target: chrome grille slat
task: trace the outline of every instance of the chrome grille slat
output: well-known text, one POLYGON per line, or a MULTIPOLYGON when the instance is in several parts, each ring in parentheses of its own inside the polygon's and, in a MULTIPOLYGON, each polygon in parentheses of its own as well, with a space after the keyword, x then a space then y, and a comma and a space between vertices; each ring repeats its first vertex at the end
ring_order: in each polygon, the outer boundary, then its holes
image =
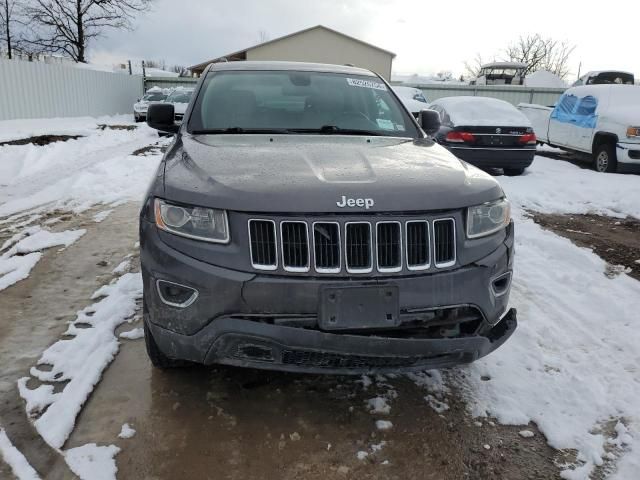
POLYGON ((372 230, 370 222, 347 222, 345 225, 345 262, 346 268, 349 273, 368 273, 373 270, 372 259, 372 230))
POLYGON ((454 265, 456 260, 455 233, 455 221, 452 217, 445 219, 438 219, 433 221, 434 241, 434 262, 436 267, 443 268, 454 265))
POLYGON ((248 224, 250 243, 249 241, 252 266, 256 269, 261 270, 277 270, 277 248, 275 226, 274 220, 251 219, 248 224))
POLYGON ((385 222, 377 222, 376 227, 376 240, 377 262, 378 271, 383 272, 397 272, 402 270, 401 226, 400 222, 394 221, 389 221, 385 222))
POLYGON ((282 262, 283 268, 288 271, 297 272, 305 272, 309 271, 309 246, 306 222, 300 221, 284 221, 280 223, 281 233, 281 240, 282 262))
POLYGON ((315 270, 320 273, 339 273, 341 268, 340 229, 339 223, 335 222, 313 222, 314 251, 315 259, 315 270))
POLYGON ((429 230, 429 224, 427 221, 418 220, 414 221, 407 221, 405 225, 406 231, 405 235, 406 241, 406 246, 407 268, 412 271, 429 269, 430 263, 429 230))
POLYGON ((357 219, 309 221, 303 218, 290 220, 281 218, 276 221, 262 218, 249 219, 248 223, 251 264, 257 270, 276 270, 303 274, 312 270, 321 274, 364 274, 376 271, 381 273, 406 272, 453 267, 456 263, 456 221, 453 217, 435 218, 410 217, 386 220, 384 215, 371 215, 357 219))

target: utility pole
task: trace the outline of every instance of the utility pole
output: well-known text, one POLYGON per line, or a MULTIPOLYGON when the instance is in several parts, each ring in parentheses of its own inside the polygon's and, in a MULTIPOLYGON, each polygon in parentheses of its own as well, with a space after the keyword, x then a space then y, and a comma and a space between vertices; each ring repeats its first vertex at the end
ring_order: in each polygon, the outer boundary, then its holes
POLYGON ((129 75, 132 75, 132 71, 131 60, 128 60, 128 67, 129 75))
POLYGON ((581 65, 582 61, 581 63, 580 61, 579 66, 577 78, 578 79, 580 79, 581 69, 581 65))

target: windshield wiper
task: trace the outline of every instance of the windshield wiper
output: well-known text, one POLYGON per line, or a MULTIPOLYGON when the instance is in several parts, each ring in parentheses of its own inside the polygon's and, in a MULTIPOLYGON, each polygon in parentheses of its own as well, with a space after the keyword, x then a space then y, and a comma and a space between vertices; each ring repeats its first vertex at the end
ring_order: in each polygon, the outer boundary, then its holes
POLYGON ((372 130, 360 129, 343 128, 333 125, 324 125, 319 128, 300 128, 290 129, 290 132, 297 133, 317 133, 326 134, 349 135, 380 136, 385 136, 385 134, 379 131, 372 130))
POLYGON ((213 129, 206 129, 194 130, 191 134, 261 134, 289 134, 290 130, 282 128, 245 128, 236 126, 236 127, 221 128, 213 129))

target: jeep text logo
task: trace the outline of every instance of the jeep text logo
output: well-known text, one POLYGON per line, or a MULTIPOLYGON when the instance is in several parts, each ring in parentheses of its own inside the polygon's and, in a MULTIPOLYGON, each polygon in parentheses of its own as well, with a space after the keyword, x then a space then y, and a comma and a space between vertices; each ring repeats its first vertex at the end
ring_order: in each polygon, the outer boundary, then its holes
POLYGON ((363 207, 367 209, 374 206, 374 200, 371 198, 356 198, 358 199, 350 198, 345 197, 347 196, 342 196, 340 201, 336 202, 336 205, 341 208, 348 207, 363 207))

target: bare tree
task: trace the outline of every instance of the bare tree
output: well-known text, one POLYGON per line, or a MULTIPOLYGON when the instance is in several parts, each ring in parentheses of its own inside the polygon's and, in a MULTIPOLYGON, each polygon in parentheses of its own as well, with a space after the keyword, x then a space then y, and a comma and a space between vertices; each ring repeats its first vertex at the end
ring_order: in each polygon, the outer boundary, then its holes
POLYGON ((0 27, 2 31, 2 35, 6 45, 7 54, 9 59, 12 59, 13 51, 15 49, 16 41, 15 32, 13 28, 15 24, 19 23, 18 16, 19 15, 16 0, 0 0, 0 27))
POLYGON ((538 34, 534 35, 522 36, 505 50, 505 54, 508 60, 527 64, 525 75, 532 73, 539 70, 546 70, 551 72, 564 79, 569 73, 569 58, 576 47, 565 41, 560 41, 550 38, 545 38, 538 34))
POLYGON ((466 76, 472 79, 478 77, 480 73, 482 65, 484 64, 481 54, 477 53, 475 57, 470 61, 464 63, 466 76))
POLYGON ((77 62, 86 62, 86 53, 89 42, 104 33, 105 29, 130 29, 136 14, 147 11, 152 0, 30 0, 25 9, 26 16, 30 19, 31 30, 24 41, 34 50, 46 53, 64 53, 77 62))

